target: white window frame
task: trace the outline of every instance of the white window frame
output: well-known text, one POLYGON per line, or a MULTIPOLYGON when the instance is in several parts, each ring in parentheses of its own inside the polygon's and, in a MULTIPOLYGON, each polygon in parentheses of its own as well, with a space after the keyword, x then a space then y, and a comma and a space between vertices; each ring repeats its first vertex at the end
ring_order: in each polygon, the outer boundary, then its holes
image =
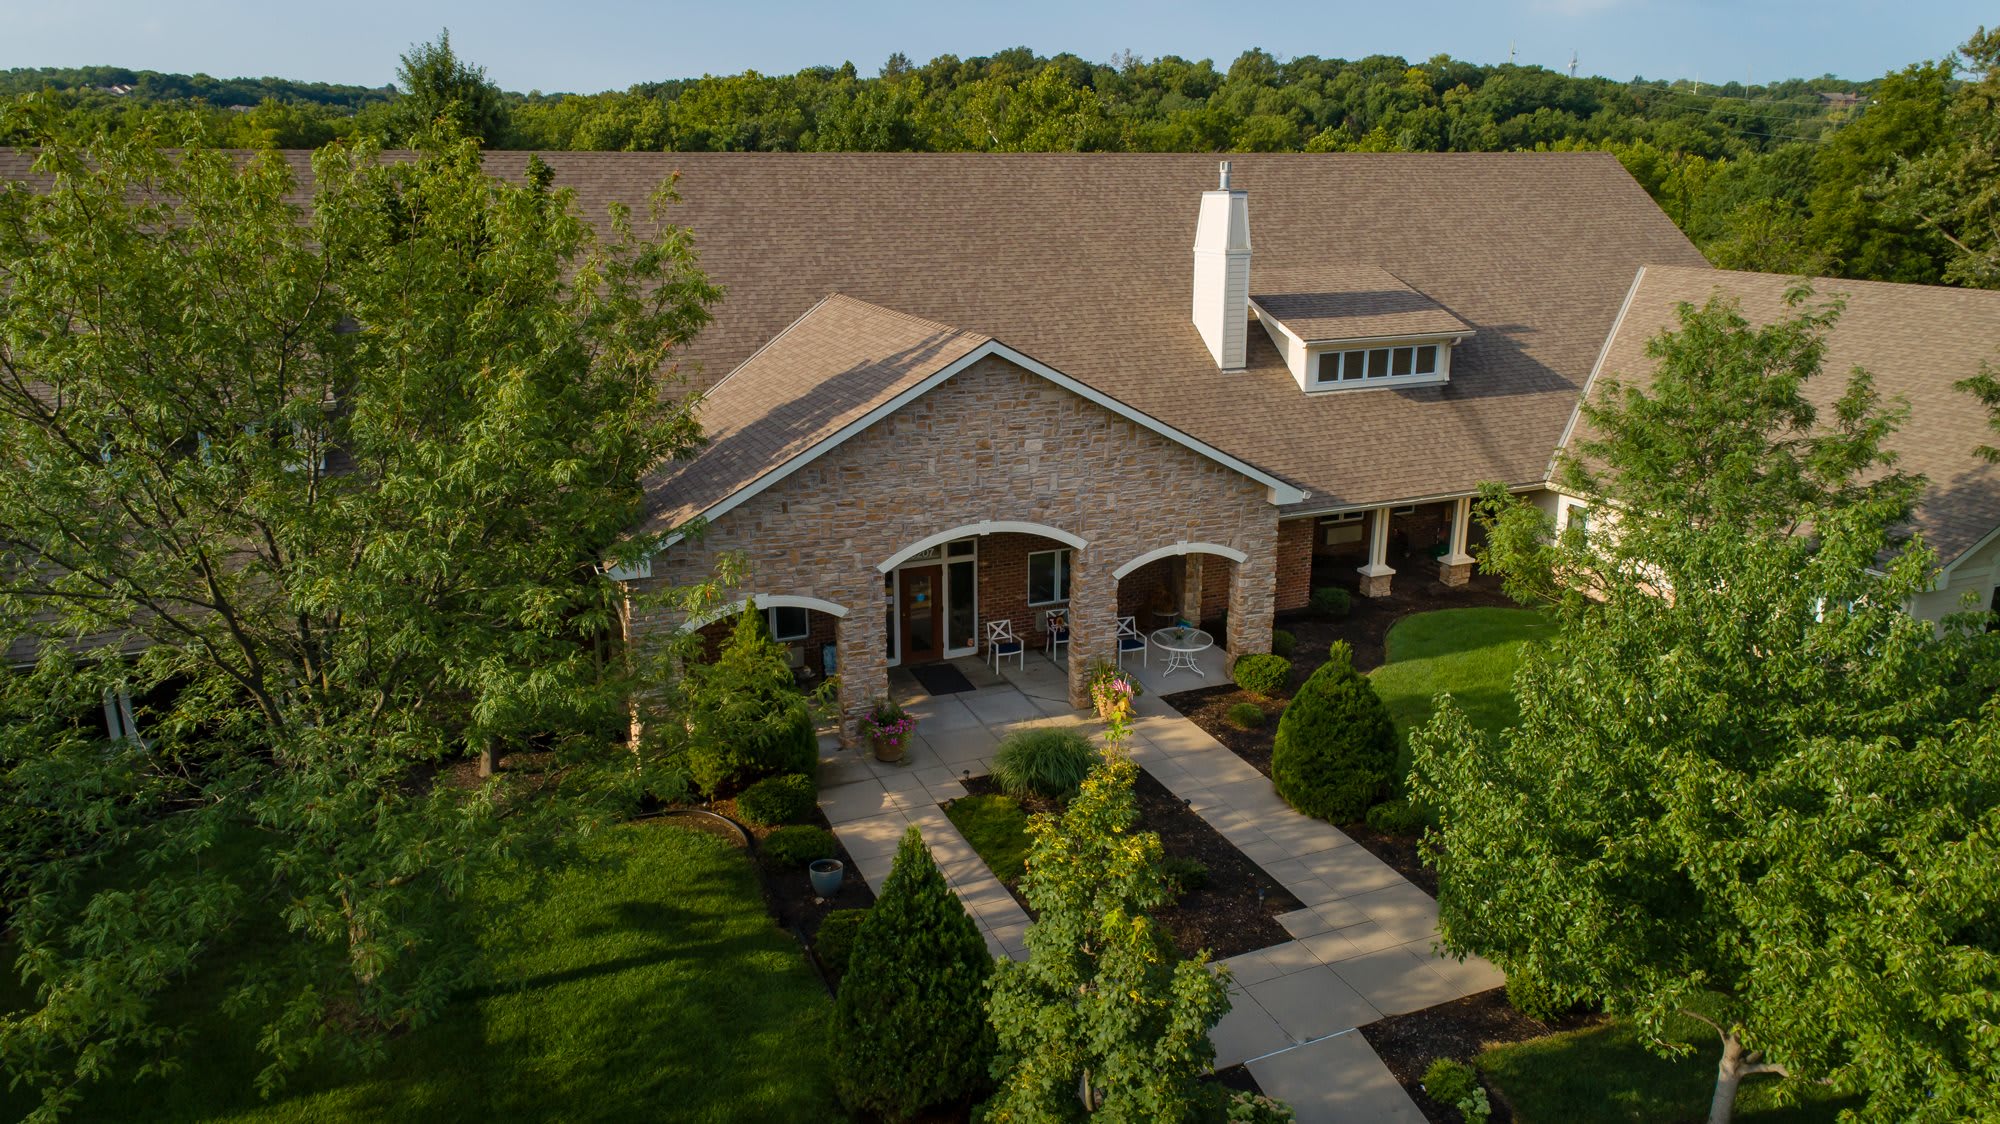
POLYGON ((793 606, 774 606, 765 610, 767 617, 767 627, 771 638, 774 642, 783 643, 802 641, 809 639, 811 634, 810 610, 803 607, 793 606), (803 624, 802 630, 794 634, 781 634, 778 624, 779 614, 787 611, 798 613, 803 624))
POLYGON ((1333 342, 1313 345, 1307 359, 1308 376, 1305 386, 1306 393, 1328 393, 1396 386, 1438 385, 1448 382, 1455 337, 1407 337, 1333 342), (1400 375, 1392 373, 1370 376, 1342 377, 1345 372, 1330 379, 1321 377, 1321 364, 1329 359, 1345 363, 1340 357, 1352 355, 1364 367, 1371 362, 1370 353, 1385 352, 1384 361, 1390 373, 1394 371, 1399 352, 1407 352, 1411 372, 1400 375), (1416 349, 1435 346, 1437 352, 1433 371, 1415 373, 1416 349))
POLYGON ((1066 547, 1061 549, 1028 552, 1026 570, 1028 606, 1032 608, 1067 604, 1069 600, 1070 584, 1069 576, 1071 571, 1073 550, 1066 547), (1059 556, 1055 564, 1053 585, 1056 596, 1050 600, 1034 601, 1034 586, 1033 571, 1035 558, 1044 555, 1059 556))

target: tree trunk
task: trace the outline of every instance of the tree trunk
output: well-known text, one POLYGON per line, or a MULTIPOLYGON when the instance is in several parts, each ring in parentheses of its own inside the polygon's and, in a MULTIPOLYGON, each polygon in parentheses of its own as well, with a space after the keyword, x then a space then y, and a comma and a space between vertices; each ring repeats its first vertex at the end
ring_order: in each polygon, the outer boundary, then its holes
POLYGON ((478 775, 483 778, 493 776, 499 769, 499 755, 496 739, 488 738, 484 743, 479 758, 478 775))
POLYGON ((1734 1035, 1724 1034, 1722 1038, 1722 1053, 1718 1065, 1716 1083, 1707 1124, 1730 1124, 1733 1114, 1734 1104, 1741 1081, 1747 1068, 1741 1041, 1734 1035))

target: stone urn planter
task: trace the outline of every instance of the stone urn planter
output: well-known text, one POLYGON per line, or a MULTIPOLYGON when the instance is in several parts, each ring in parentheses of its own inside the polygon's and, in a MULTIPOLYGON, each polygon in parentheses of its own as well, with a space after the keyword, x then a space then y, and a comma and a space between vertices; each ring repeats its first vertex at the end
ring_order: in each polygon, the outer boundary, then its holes
POLYGON ((838 859, 823 859, 813 861, 809 866, 809 876, 815 895, 823 899, 830 899, 838 895, 844 879, 844 864, 838 859))

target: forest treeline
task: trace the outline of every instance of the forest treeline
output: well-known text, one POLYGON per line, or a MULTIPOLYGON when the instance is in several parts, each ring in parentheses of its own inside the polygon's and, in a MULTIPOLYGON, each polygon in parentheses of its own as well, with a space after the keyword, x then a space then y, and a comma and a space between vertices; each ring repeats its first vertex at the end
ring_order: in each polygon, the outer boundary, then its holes
POLYGON ((1210 60, 1121 56, 1103 63, 1016 48, 981 57, 940 56, 921 66, 896 53, 870 77, 850 63, 781 75, 743 74, 657 82, 589 95, 504 92, 452 52, 448 35, 411 49, 392 88, 159 74, 100 68, 0 71, 0 143, 30 143, 44 130, 128 130, 170 105, 214 142, 242 147, 311 147, 363 136, 398 145, 441 114, 491 147, 553 150, 806 151, 1459 151, 1600 150, 1612 152, 1718 266, 1911 282, 1996 285, 1993 184, 2000 34, 1980 30, 1961 49, 1861 83, 1827 77, 1745 85, 1574 77, 1537 66, 1475 64, 1441 55, 1415 64, 1397 56, 1281 59, 1256 49, 1220 69, 1210 60))

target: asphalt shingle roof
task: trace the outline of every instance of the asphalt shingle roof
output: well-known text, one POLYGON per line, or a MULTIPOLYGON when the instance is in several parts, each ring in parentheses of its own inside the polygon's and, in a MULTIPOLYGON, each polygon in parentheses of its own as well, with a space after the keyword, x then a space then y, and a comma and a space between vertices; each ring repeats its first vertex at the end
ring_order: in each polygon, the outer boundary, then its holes
MULTIPOLYGON (((1981 460, 1974 450, 1996 440, 1982 408, 1953 384, 1980 371, 1982 362, 2000 362, 2000 292, 1828 278, 1813 279, 1814 305, 1834 296, 1844 297, 1844 310, 1829 335, 1821 376, 1807 383, 1807 395, 1824 412, 1845 389, 1848 375, 1856 366, 1868 370, 1880 395, 1907 400, 1911 416, 1886 444, 1900 455, 1899 468, 1925 475, 1930 480, 1914 524, 1947 564, 2000 525, 2000 467, 1981 460)), ((1643 353, 1647 340, 1678 324, 1677 309, 1682 302, 1699 306, 1717 293, 1736 299, 1747 320, 1766 325, 1786 315, 1784 296, 1798 279, 1783 275, 1649 265, 1634 285, 1629 308, 1605 347, 1601 375, 1642 383, 1653 366, 1643 353)))
POLYGON ((1411 288, 1386 270, 1370 266, 1334 267, 1263 271, 1256 281, 1267 288, 1251 293, 1252 302, 1306 343, 1375 339, 1384 337, 1461 334, 1471 331, 1471 327, 1427 296, 1411 288))

